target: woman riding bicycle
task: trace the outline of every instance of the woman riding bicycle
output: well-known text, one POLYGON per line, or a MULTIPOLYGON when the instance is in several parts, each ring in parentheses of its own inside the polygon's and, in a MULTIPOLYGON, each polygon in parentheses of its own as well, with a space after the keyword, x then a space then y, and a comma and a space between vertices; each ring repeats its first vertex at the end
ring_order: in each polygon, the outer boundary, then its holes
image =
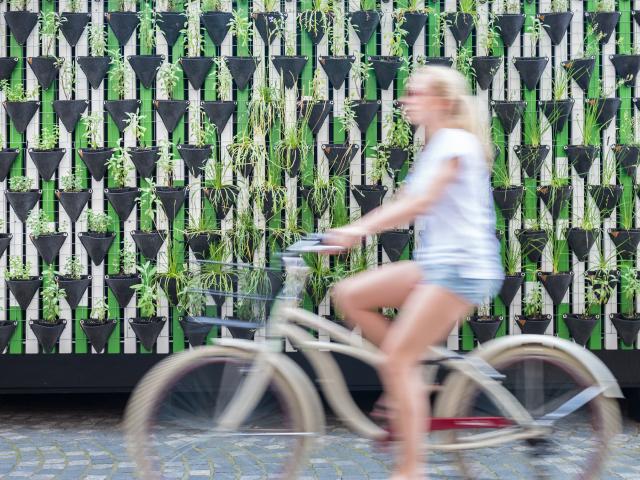
POLYGON ((427 66, 420 69, 409 79, 406 96, 400 99, 410 123, 424 128, 426 144, 404 186, 394 199, 347 226, 329 231, 326 243, 347 248, 359 245, 363 237, 413 222, 418 236, 413 260, 392 263, 339 282, 332 291, 333 299, 348 321, 361 327, 364 336, 382 348, 388 358, 380 373, 385 389, 385 402, 393 408, 392 429, 401 444, 392 480, 412 480, 425 477, 421 451, 428 407, 418 365, 426 350, 446 338, 459 321, 485 300, 497 294, 504 278, 499 251, 500 247, 495 235, 495 214, 490 188, 492 149, 485 122, 487 115, 478 108, 476 98, 471 95, 466 79, 452 68, 427 66), (393 324, 379 312, 380 307, 397 307, 401 310, 393 324))

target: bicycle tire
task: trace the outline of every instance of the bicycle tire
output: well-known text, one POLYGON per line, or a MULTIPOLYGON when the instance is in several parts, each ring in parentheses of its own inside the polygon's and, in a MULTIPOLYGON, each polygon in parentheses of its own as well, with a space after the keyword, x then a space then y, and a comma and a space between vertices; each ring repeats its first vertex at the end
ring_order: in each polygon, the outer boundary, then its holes
MULTIPOLYGON (((590 459, 582 465, 573 468, 581 470, 576 472, 574 478, 582 480, 594 480, 599 478, 610 448, 611 439, 621 430, 621 421, 620 410, 616 401, 601 394, 588 403, 588 407, 592 415, 591 421, 596 421, 595 428, 597 435, 595 452, 588 453, 590 459)), ((562 351, 538 345, 524 345, 517 348, 500 352, 492 357, 483 359, 493 366, 496 370, 501 371, 516 364, 519 359, 543 359, 556 367, 561 369, 583 385, 596 385, 596 380, 582 363, 572 356, 562 351)), ((463 373, 455 372, 446 378, 434 409, 434 417, 473 417, 473 399, 478 398, 473 393, 481 391, 481 387, 463 373)), ((468 451, 455 451, 458 467, 465 478, 477 478, 479 469, 477 463, 475 469, 471 468, 473 464, 468 451)), ((455 443, 460 441, 464 431, 452 430, 442 433, 447 442, 455 443)), ((531 477, 546 478, 543 471, 532 467, 535 472, 531 477)), ((534 459, 529 452, 528 459, 534 459)), ((564 478, 572 478, 569 473, 564 478)), ((536 444, 534 439, 529 446, 536 444)))
MULTIPOLYGON (((203 365, 209 365, 221 359, 236 359, 233 361, 253 362, 260 353, 254 350, 223 346, 205 346, 175 354, 161 361, 150 370, 135 388, 127 405, 123 424, 129 453, 136 466, 137 474, 144 480, 155 480, 161 478, 160 467, 154 464, 151 449, 155 417, 169 390, 196 368, 203 365)), ((277 385, 287 412, 292 420, 290 425, 301 434, 294 437, 295 447, 287 452, 285 463, 279 478, 294 479, 314 438, 310 433, 314 432, 323 433, 324 417, 310 410, 315 407, 321 406, 319 400, 310 394, 312 387, 309 380, 300 369, 289 358, 272 355, 260 357, 270 362, 272 381, 277 385)))

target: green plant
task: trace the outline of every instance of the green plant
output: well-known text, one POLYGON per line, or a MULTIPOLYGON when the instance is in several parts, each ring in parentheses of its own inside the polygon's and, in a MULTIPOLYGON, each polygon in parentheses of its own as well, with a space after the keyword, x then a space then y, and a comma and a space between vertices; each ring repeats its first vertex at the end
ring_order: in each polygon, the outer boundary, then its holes
POLYGON ((404 27, 406 20, 404 15, 396 16, 393 30, 387 38, 387 42, 389 47, 389 55, 403 57, 408 46, 406 39, 408 32, 404 27))
POLYGON ((103 121, 103 112, 97 110, 90 113, 86 112, 82 114, 82 119, 85 129, 85 135, 87 139, 88 146, 92 149, 98 149, 102 143, 103 121))
POLYGON ((162 172, 166 173, 167 177, 167 186, 172 187, 175 175, 176 161, 173 152, 173 143, 167 139, 162 139, 158 141, 159 153, 157 165, 162 172))
POLYGON ((471 49, 465 48, 460 48, 457 52, 454 58, 454 68, 464 76, 470 83, 475 74, 471 61, 472 59, 472 53, 471 49))
POLYGON ((83 268, 82 263, 79 257, 71 255, 73 256, 68 257, 65 263, 64 270, 64 275, 69 278, 74 279, 80 279, 82 275, 83 268))
POLYGON ((22 256, 9 256, 9 266, 8 270, 5 275, 8 280, 26 280, 30 279, 31 263, 28 261, 23 261, 22 256))
POLYGON ((238 172, 243 173, 245 167, 251 165, 267 164, 268 160, 268 153, 265 145, 256 137, 244 132, 235 138, 235 142, 228 146, 228 151, 231 157, 233 168, 238 172))
POLYGON ((59 134, 59 127, 56 125, 46 125, 40 134, 36 139, 35 144, 35 150, 53 150, 58 148, 59 134))
POLYGON ((202 0, 202 10, 206 12, 209 11, 218 11, 222 9, 222 4, 221 0, 202 0))
POLYGON ((298 14, 298 21, 303 28, 310 33, 317 34, 318 30, 327 31, 330 26, 332 5, 330 0, 313 0, 313 4, 311 9, 305 10, 298 14))
POLYGON ((337 2, 332 2, 331 9, 332 22, 327 28, 327 37, 328 37, 331 54, 335 56, 340 56, 345 54, 345 47, 346 43, 345 38, 345 17, 342 5, 337 2))
POLYGON ((206 304, 206 298, 203 292, 204 290, 202 278, 199 274, 189 272, 180 282, 180 287, 178 290, 178 307, 189 316, 201 316, 204 312, 206 304))
POLYGON ((601 129, 598 123, 599 109, 598 102, 592 99, 586 99, 584 107, 584 116, 582 132, 583 140, 583 145, 599 145, 600 143, 601 129))
POLYGON ((66 10, 72 13, 76 13, 80 12, 81 8, 82 8, 80 0, 68 0, 67 3, 67 8, 66 10))
POLYGON ((278 88, 263 84, 254 89, 253 95, 251 97, 248 104, 248 122, 249 128, 257 132, 258 135, 262 134, 266 134, 276 121, 284 116, 284 103, 282 94, 278 88))
POLYGON ((503 261, 505 270, 508 275, 515 275, 520 271, 521 267, 522 256, 520 246, 518 242, 509 242, 509 243, 504 250, 503 261))
POLYGON ((75 61, 62 58, 60 58, 55 62, 59 69, 59 86, 67 100, 71 99, 75 90, 76 76, 76 65, 75 61))
POLYGON ((144 232, 149 232, 153 231, 153 226, 155 215, 155 211, 154 207, 158 207, 162 208, 162 205, 156 193, 156 187, 154 182, 150 178, 146 178, 147 185, 139 188, 141 193, 137 200, 141 207, 140 212, 141 216, 146 219, 152 222, 141 222, 141 230, 144 232))
POLYGON ((597 0, 595 7, 595 12, 614 12, 615 10, 615 0, 597 0))
POLYGON ((343 107, 342 112, 335 116, 335 120, 339 122, 340 130, 346 134, 344 135, 349 135, 350 130, 357 127, 356 116, 353 106, 354 102, 352 99, 346 98, 343 103, 343 107))
POLYGON ((124 188, 129 177, 129 173, 134 169, 128 150, 119 142, 118 146, 115 147, 113 155, 109 159, 107 164, 109 176, 114 182, 117 188, 124 188))
POLYGON ((47 12, 41 12, 38 14, 39 22, 39 27, 40 39, 42 47, 42 56, 49 56, 52 49, 55 45, 56 38, 62 21, 58 13, 53 11, 47 12))
POLYGON ((215 139, 215 127, 209 120, 203 109, 198 104, 194 103, 189 105, 189 123, 191 136, 194 146, 201 148, 210 143, 210 139, 215 139))
POLYGON ((552 269, 553 273, 558 273, 560 272, 562 260, 568 257, 567 241, 565 235, 556 235, 556 231, 552 228, 547 231, 549 240, 547 245, 548 245, 547 251, 551 261, 552 269))
MULTIPOLYGON (((186 7, 186 19, 185 28, 181 31, 184 35, 184 44, 186 48, 187 56, 192 57, 196 57, 201 54, 203 47, 203 38, 201 28, 201 22, 200 17, 202 12, 198 0, 192 0, 187 2, 186 7)), ((205 7, 203 2, 202 10, 208 11, 205 7)))
POLYGON ((130 75, 130 70, 122 54, 117 50, 112 50, 108 51, 110 58, 109 85, 110 90, 116 94, 118 99, 124 99, 130 75))
POLYGON ((236 221, 234 225, 233 236, 232 241, 234 253, 241 258, 251 262, 255 251, 259 244, 262 238, 262 232, 257 226, 250 211, 244 211, 237 215, 236 221))
POLYGON ((640 294, 640 279, 637 270, 632 265, 624 265, 621 267, 620 280, 622 294, 627 298, 628 302, 623 302, 625 305, 625 314, 628 316, 632 316, 635 309, 633 299, 640 294))
POLYGON ((321 212, 327 210, 332 210, 337 198, 344 194, 344 185, 334 177, 324 178, 316 173, 314 176, 313 182, 308 195, 308 202, 312 209, 317 212, 321 212))
POLYGON ((248 47, 249 35, 251 25, 249 21, 242 11, 237 10, 233 9, 231 13, 232 13, 232 17, 229 22, 229 33, 235 36, 237 41, 238 46, 248 47))
POLYGON ((147 318, 155 316, 157 308, 158 293, 157 295, 156 273, 157 269, 151 262, 147 261, 142 266, 138 265, 137 269, 140 274, 140 283, 131 287, 136 293, 136 300, 141 316, 147 318))
POLYGON ((115 6, 115 10, 118 11, 135 11, 136 5, 136 1, 134 0, 117 0, 117 2, 115 6))
POLYGON ((222 56, 215 58, 214 63, 216 67, 216 90, 220 100, 228 101, 232 99, 232 92, 233 78, 222 56))
POLYGON ((523 304, 523 312, 524 316, 529 317, 542 316, 543 296, 542 287, 540 283, 536 282, 531 288, 525 298, 523 304))
POLYGON ((56 231, 55 227, 46 213, 42 210, 36 209, 32 209, 27 218, 26 224, 27 228, 31 231, 31 235, 35 238, 45 235, 54 234, 56 231))
POLYGON ((526 28, 526 33, 528 33, 531 51, 534 52, 536 51, 536 47, 542 35, 543 31, 544 24, 540 19, 536 17, 532 17, 531 22, 526 28))
POLYGON ((617 272, 606 270, 598 270, 594 272, 585 272, 585 277, 588 279, 585 283, 585 313, 593 310, 593 309, 605 304, 611 296, 617 282, 617 272))
POLYGON ((553 84, 553 100, 562 100, 566 99, 568 88, 570 82, 570 78, 566 70, 562 67, 556 67, 554 71, 553 84))
POLYGON ((309 269, 307 280, 307 291, 315 305, 318 305, 324 298, 329 288, 333 281, 333 273, 326 260, 326 256, 315 254, 310 254, 302 256, 309 269))
POLYGON ((158 71, 157 76, 160 86, 160 87, 168 99, 173 99, 174 90, 181 78, 180 71, 181 73, 181 67, 179 61, 175 61, 174 63, 166 62, 163 63, 158 71))
POLYGON ((105 55, 107 43, 106 34, 102 24, 91 22, 91 23, 88 29, 88 39, 90 54, 97 57, 105 55))
POLYGON ((609 149, 608 153, 606 155, 602 160, 602 167, 601 172, 600 185, 611 185, 615 184, 616 170, 617 165, 615 159, 615 155, 613 149, 609 149))
POLYGON ((587 195, 585 198, 583 211, 580 220, 580 225, 582 229, 587 230, 595 230, 599 225, 599 221, 598 210, 593 199, 587 195))
POLYGON ((537 111, 535 112, 529 112, 524 115, 524 129, 529 145, 537 147, 541 145, 543 136, 551 127, 551 122, 542 122, 537 111))
POLYGON ((404 149, 410 148, 413 136, 411 126, 403 110, 395 106, 385 119, 385 126, 387 129, 387 146, 404 149))
POLYGON ((556 13, 560 13, 565 12, 569 10, 569 0, 551 0, 550 8, 551 12, 556 13))
POLYGON ((105 323, 108 313, 108 307, 105 301, 104 297, 98 297, 93 299, 92 310, 91 308, 90 319, 95 323, 105 323))
POLYGON ((25 91, 23 84, 19 83, 12 84, 7 80, 0 80, 0 90, 4 92, 5 94, 6 101, 11 102, 23 102, 37 100, 39 93, 39 86, 37 85, 31 90, 25 91))
MULTIPOLYGON (((282 132, 282 136, 276 145, 275 150, 276 154, 275 161, 277 166, 286 171, 290 171, 294 163, 296 151, 299 159, 305 158, 311 147, 306 139, 305 130, 305 125, 303 121, 285 122, 282 132)), ((312 109, 308 108, 309 112, 312 109)))
POLYGON ((500 188, 507 188, 511 186, 512 182, 512 178, 507 165, 506 162, 496 162, 493 164, 492 175, 492 182, 495 187, 500 188))
POLYGON ((132 242, 125 240, 122 251, 120 255, 120 265, 121 273, 125 275, 132 275, 136 273, 137 267, 137 261, 135 248, 132 242))
POLYGON ((372 70, 372 64, 366 60, 366 56, 362 55, 357 62, 355 62, 350 71, 352 81, 354 82, 355 89, 361 92, 364 87, 364 83, 368 77, 369 74, 372 70))
POLYGON ((383 180, 385 172, 389 172, 389 159, 390 153, 388 147, 383 144, 379 144, 373 147, 374 154, 372 163, 368 173, 372 183, 376 184, 383 180))
POLYGON ((146 146, 145 134, 147 130, 146 126, 143 125, 143 121, 146 119, 146 115, 141 115, 137 109, 136 112, 126 112, 127 118, 125 121, 126 125, 125 129, 125 133, 131 133, 136 139, 138 145, 142 146, 146 146))
POLYGON ((627 110, 621 112, 620 121, 618 129, 618 138, 620 139, 620 143, 631 146, 631 145, 636 146, 640 145, 640 137, 636 139, 636 131, 640 136, 640 115, 635 116, 635 120, 631 111, 627 110))
POLYGON ((488 22, 477 29, 479 30, 478 37, 478 43, 481 51, 485 51, 487 55, 498 55, 497 49, 500 47, 499 38, 499 33, 498 28, 495 24, 495 15, 490 12, 488 22))
POLYGON ((290 205, 286 207, 284 225, 281 227, 277 227, 270 230, 271 235, 269 236, 272 241, 283 248, 294 243, 300 239, 305 232, 298 224, 299 213, 300 209, 294 205, 290 205))
POLYGON ((45 270, 42 293, 42 304, 43 320, 52 323, 57 323, 56 321, 59 317, 61 312, 60 307, 60 301, 66 297, 66 293, 64 289, 61 288, 55 280, 55 275, 53 267, 51 266, 45 270))
POLYGON ((151 8, 147 2, 143 2, 142 8, 138 14, 139 19, 138 36, 142 49, 147 52, 151 52, 155 46, 156 42, 156 25, 155 12, 151 8))
POLYGON ((366 245, 361 245, 360 247, 352 249, 349 253, 349 269, 346 275, 354 275, 366 271, 376 264, 377 248, 376 244, 370 244, 366 245))
POLYGON ((33 183, 33 179, 25 176, 16 176, 9 178, 9 190, 13 192, 25 192, 29 191, 32 187, 33 183))
POLYGON ((264 202, 267 195, 269 195, 273 204, 272 210, 277 215, 284 209, 286 204, 287 192, 286 188, 268 179, 266 181, 262 180, 257 182, 250 186, 250 192, 255 201, 255 204, 258 210, 263 211, 264 207, 264 202))
POLYGON ((458 5, 458 11, 461 13, 465 13, 475 15, 477 11, 477 0, 459 0, 458 5))
POLYGON ((87 227, 89 232, 105 234, 108 231, 111 220, 106 213, 93 211, 92 209, 88 209, 86 213, 87 219, 87 227))
POLYGON ((26 10, 27 6, 27 0, 9 0, 10 9, 13 10, 26 10))

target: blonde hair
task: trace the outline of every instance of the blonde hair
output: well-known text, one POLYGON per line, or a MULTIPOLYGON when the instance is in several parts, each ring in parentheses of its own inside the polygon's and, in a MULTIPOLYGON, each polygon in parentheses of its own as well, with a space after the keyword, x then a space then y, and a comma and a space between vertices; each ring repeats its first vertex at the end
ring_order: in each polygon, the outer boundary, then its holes
POLYGON ((433 94, 442 97, 451 101, 453 106, 447 123, 449 128, 455 128, 464 130, 475 135, 482 146, 487 163, 490 168, 493 161, 494 151, 490 136, 488 117, 488 113, 476 96, 471 93, 467 79, 460 73, 452 68, 441 66, 424 66, 419 68, 411 75, 408 86, 413 90, 424 91, 428 89, 433 94))

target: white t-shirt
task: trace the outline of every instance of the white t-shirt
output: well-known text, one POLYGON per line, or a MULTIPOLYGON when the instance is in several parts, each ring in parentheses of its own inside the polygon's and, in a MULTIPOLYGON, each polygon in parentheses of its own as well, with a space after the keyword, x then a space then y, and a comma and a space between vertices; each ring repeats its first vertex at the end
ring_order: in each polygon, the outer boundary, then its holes
POLYGON ((407 192, 417 194, 425 193, 445 162, 455 157, 459 157, 459 168, 456 177, 445 189, 442 195, 427 212, 416 219, 417 243, 413 259, 427 267, 434 265, 453 265, 458 268, 461 276, 471 278, 501 279, 505 276, 500 257, 500 245, 495 234, 496 223, 494 206, 490 185, 490 174, 481 145, 476 136, 464 130, 443 128, 436 131, 416 160, 407 182, 407 192))

